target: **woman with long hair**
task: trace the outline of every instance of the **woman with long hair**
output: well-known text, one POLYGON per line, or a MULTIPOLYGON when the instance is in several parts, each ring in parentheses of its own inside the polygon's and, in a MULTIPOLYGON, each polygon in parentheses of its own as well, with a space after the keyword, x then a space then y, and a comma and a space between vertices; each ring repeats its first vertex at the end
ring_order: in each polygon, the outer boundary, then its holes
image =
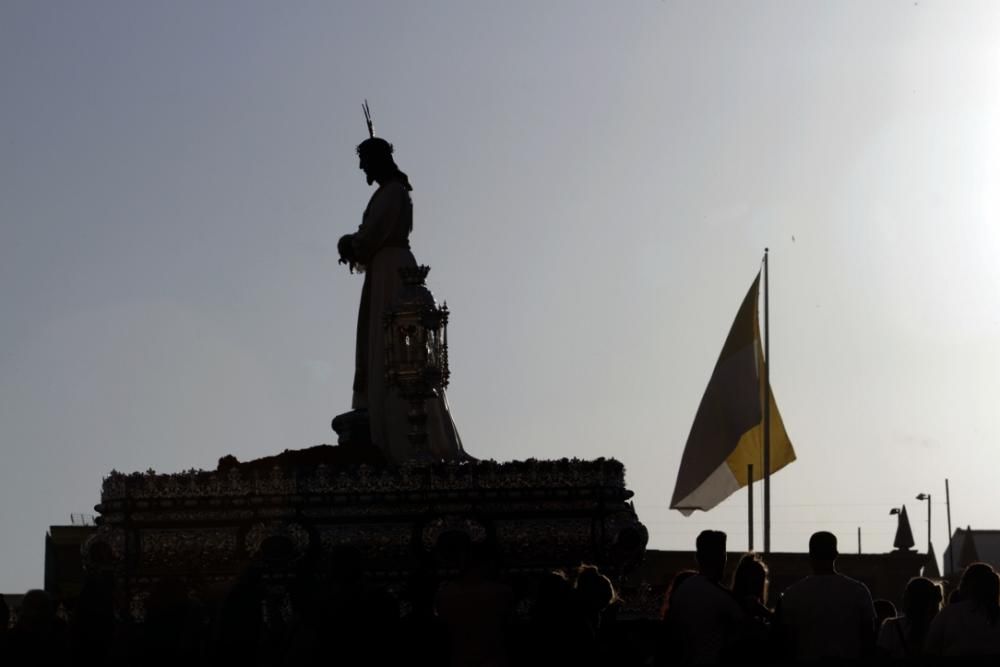
POLYGON ((733 574, 731 589, 732 594, 744 613, 745 617, 737 637, 727 649, 723 657, 725 662, 764 662, 775 655, 772 636, 772 623, 775 613, 767 605, 769 582, 769 569, 758 553, 748 552, 741 557, 733 574))
POLYGON ((734 572, 731 589, 734 596, 749 616, 768 623, 772 620, 773 614, 772 610, 766 605, 769 582, 767 566, 757 553, 749 552, 742 556, 734 572))
POLYGON ((903 613, 895 617, 886 619, 880 629, 877 642, 877 648, 882 655, 895 660, 918 657, 924 654, 924 642, 931 623, 941 609, 943 594, 941 585, 925 577, 913 577, 907 584, 903 597, 903 613))
POLYGON ((960 601, 951 603, 939 612, 930 625, 925 644, 926 653, 935 656, 980 656, 989 655, 1000 656, 1000 577, 988 563, 977 562, 968 566, 963 574, 958 591, 960 601))
POLYGON ((679 662, 683 653, 682 639, 676 620, 671 614, 671 609, 675 594, 684 582, 697 574, 696 570, 686 569, 674 574, 663 596, 660 612, 662 622, 660 635, 657 639, 654 660, 654 665, 673 665, 679 662))

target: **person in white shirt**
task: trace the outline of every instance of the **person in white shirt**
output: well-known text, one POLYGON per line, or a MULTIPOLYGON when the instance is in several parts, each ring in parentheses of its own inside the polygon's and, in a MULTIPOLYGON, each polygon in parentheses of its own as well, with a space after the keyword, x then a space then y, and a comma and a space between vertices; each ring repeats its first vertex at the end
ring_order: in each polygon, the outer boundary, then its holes
POLYGON ((669 621, 674 624, 674 636, 681 638, 681 664, 694 665, 719 663, 723 660, 726 649, 739 635, 746 616, 729 590, 723 587, 721 582, 727 559, 726 548, 726 533, 707 530, 700 533, 696 542, 696 555, 698 566, 698 573, 686 579, 674 593, 670 602, 669 621))
POLYGON ((813 534, 809 542, 809 554, 813 574, 791 585, 780 598, 777 613, 779 629, 787 657, 802 662, 824 660, 857 660, 871 655, 875 642, 875 613, 870 592, 865 585, 836 571, 837 541, 833 534, 824 531, 813 534))

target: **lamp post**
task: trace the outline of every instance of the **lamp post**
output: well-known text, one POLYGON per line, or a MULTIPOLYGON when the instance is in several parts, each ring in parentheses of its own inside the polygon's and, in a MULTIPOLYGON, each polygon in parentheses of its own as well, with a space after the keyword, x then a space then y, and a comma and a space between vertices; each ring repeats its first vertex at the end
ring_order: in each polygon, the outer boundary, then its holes
POLYGON ((400 268, 399 272, 403 283, 395 300, 384 315, 386 354, 385 372, 387 385, 397 390, 400 396, 410 404, 407 416, 410 427, 408 434, 414 459, 420 461, 433 460, 427 445, 426 421, 426 400, 436 397, 439 391, 447 386, 449 378, 447 340, 446 332, 449 313, 446 304, 439 307, 425 283, 430 268, 426 266, 400 268))
POLYGON ((927 553, 930 554, 931 548, 931 494, 927 493, 921 493, 916 496, 916 500, 927 501, 927 512, 928 516, 927 520, 928 524, 928 548, 927 553))

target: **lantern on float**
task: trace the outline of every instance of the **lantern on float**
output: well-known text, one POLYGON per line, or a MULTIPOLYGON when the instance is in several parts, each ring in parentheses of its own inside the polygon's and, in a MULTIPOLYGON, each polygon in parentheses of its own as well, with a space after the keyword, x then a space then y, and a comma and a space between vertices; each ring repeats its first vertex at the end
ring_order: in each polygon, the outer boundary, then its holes
POLYGON ((438 396, 440 391, 447 387, 449 378, 447 340, 446 332, 449 313, 446 303, 439 307, 425 283, 430 266, 399 268, 402 285, 393 304, 388 308, 384 316, 386 355, 385 372, 387 385, 397 390, 402 399, 409 401, 408 420, 410 429, 408 435, 416 460, 427 460, 431 458, 427 445, 426 425, 427 421, 426 401, 438 396))

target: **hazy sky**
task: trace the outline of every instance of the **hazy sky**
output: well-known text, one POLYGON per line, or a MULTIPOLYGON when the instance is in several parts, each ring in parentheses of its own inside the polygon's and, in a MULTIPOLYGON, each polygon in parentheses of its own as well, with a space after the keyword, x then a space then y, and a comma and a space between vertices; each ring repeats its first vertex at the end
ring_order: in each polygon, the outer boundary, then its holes
POLYGON ((800 460, 773 478, 773 548, 801 551, 814 528, 832 529, 851 552, 860 525, 866 552, 891 550, 894 504, 907 503, 918 545, 924 546, 926 506, 912 497, 932 492, 936 551, 945 549, 944 477, 951 478, 954 525, 1000 529, 996 506, 1000 380, 1000 4, 989 2, 671 2, 40 2, 5 0, 0 15, 0 592, 41 586, 45 530, 98 503, 102 476, 112 470, 212 468, 228 452, 243 460, 335 440, 328 421, 349 407, 359 278, 336 264, 336 239, 356 227, 370 194, 352 149, 366 135, 360 104, 365 97, 414 186, 416 256, 431 266, 430 287, 452 309, 452 409, 469 452, 498 459, 614 456, 623 461, 653 548, 689 548, 705 526, 725 529, 734 548, 746 546, 745 493, 711 512, 686 518, 666 510, 688 429, 732 319, 757 270, 764 246, 771 246, 772 385, 800 460))

